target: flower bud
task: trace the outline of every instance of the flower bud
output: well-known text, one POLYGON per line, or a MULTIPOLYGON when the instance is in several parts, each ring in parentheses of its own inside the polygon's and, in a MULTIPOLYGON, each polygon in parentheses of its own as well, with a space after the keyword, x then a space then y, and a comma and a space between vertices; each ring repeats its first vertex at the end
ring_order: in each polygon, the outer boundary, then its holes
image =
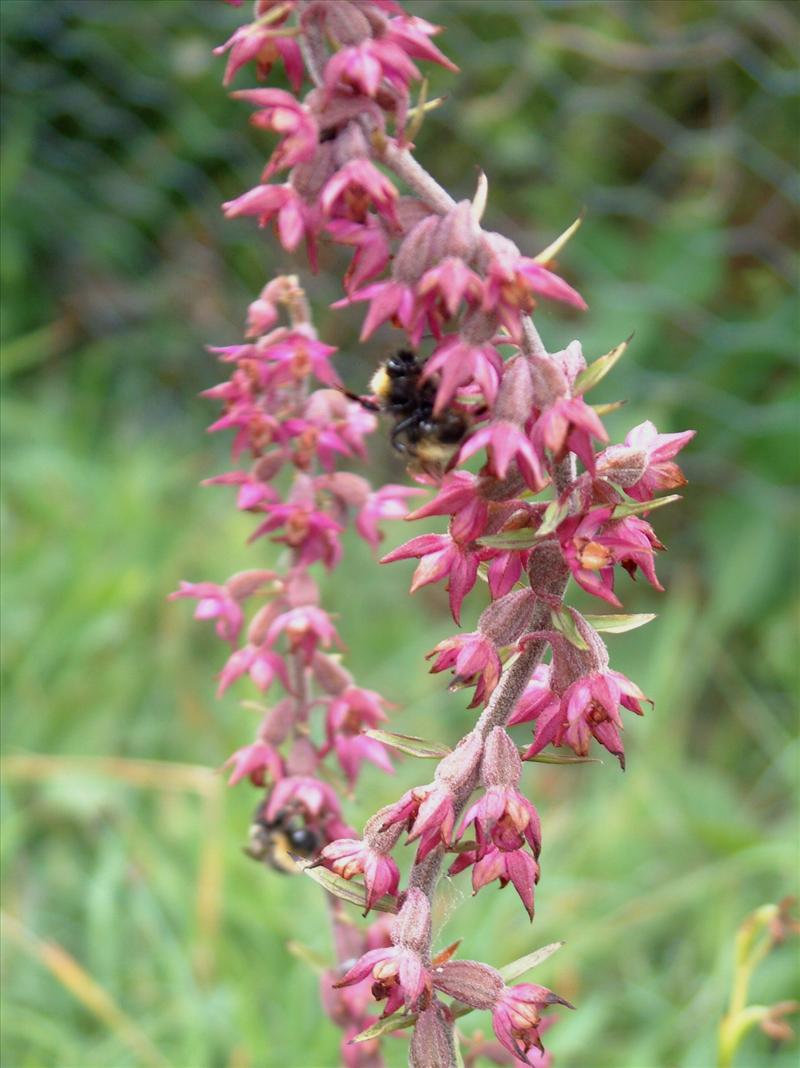
POLYGON ((559 366, 564 373, 571 389, 578 375, 587 368, 587 363, 583 355, 581 343, 577 340, 573 340, 565 349, 551 354, 549 359, 559 366))
POLYGON ((566 376, 560 368, 549 358, 530 356, 528 361, 533 389, 533 403, 535 407, 541 410, 549 407, 559 400, 569 396, 569 384, 566 376))
POLYGON ((338 695, 353 683, 353 676, 341 664, 337 655, 327 655, 316 651, 312 663, 312 670, 315 681, 327 694, 338 695))
POLYGON ((258 739, 274 746, 280 745, 289 735, 294 724, 295 701, 287 697, 280 701, 265 714, 258 731, 258 739))
POLYGON ((430 264, 430 249, 439 221, 437 216, 428 216, 414 226, 401 243, 396 253, 392 270, 392 277, 399 282, 413 283, 418 280, 430 264))
POLYGON ((452 1025, 448 1019, 445 1007, 435 1000, 430 1007, 421 1013, 417 1020, 411 1042, 409 1060, 410 1068, 439 1068, 443 1065, 455 1063, 455 1054, 453 1043, 452 1025))
POLYGON ((306 737, 301 736, 296 738, 291 750, 286 759, 287 774, 294 776, 314 776, 319 765, 320 759, 316 749, 311 740, 306 737))
POLYGON ((385 855, 391 852, 403 831, 403 826, 399 824, 394 824, 386 829, 381 829, 385 819, 382 810, 370 818, 364 826, 363 833, 363 840, 375 852, 385 855))
POLYGON ((529 558, 528 571, 531 588, 535 593, 544 598, 560 597, 568 571, 559 547, 553 543, 545 542, 534 547, 529 558))
POLYGON ((422 953, 428 950, 431 934, 431 917, 429 900, 419 888, 412 887, 406 893, 404 902, 392 925, 392 940, 395 945, 422 953))
POLYGON ((647 470, 648 464, 648 453, 642 449, 620 445, 615 445, 610 447, 596 457, 596 474, 608 479, 623 488, 628 488, 639 482, 647 470))
POLYGON ((454 791, 469 781, 477 768, 483 748, 483 741, 481 737, 476 731, 472 731, 459 741, 455 749, 440 761, 435 774, 435 780, 449 785, 454 791))
POLYGON ((478 630, 484 635, 498 648, 513 644, 530 627, 531 617, 536 599, 534 592, 530 588, 512 592, 491 603, 480 616, 478 622, 478 630))
POLYGON ((435 263, 450 255, 466 261, 471 260, 475 250, 479 235, 479 229, 475 221, 469 201, 461 201, 457 206, 440 220, 431 247, 431 255, 435 263))
POLYGON ((283 602, 279 599, 263 605, 254 615, 247 630, 248 642, 254 646, 259 646, 265 641, 268 629, 272 623, 284 609, 283 602))
POLYGON ((462 960, 447 962, 432 969, 433 987, 476 1009, 483 1010, 491 1009, 497 1001, 504 987, 504 982, 499 972, 490 966, 476 961, 462 960))
POLYGON ((521 762, 518 750, 505 729, 498 726, 491 731, 485 744, 481 773, 483 784, 486 786, 517 787, 521 776, 521 762))
POLYGON ((325 27, 330 36, 341 46, 355 45, 372 36, 369 22, 354 4, 326 4, 324 8, 325 27))
POLYGON ((493 416, 494 421, 506 421, 518 426, 524 426, 530 416, 533 405, 533 385, 528 361, 522 357, 515 357, 507 363, 495 405, 493 416))
POLYGON ((277 573, 270 570, 247 570, 235 574, 229 578, 225 584, 226 588, 234 599, 240 601, 246 599, 267 583, 277 578, 277 573))

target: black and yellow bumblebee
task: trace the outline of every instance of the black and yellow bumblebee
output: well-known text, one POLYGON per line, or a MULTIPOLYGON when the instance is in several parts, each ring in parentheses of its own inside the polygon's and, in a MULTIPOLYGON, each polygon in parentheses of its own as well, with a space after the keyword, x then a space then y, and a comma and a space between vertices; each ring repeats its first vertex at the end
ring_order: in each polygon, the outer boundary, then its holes
POLYGON ((422 467, 432 466, 445 468, 454 457, 472 426, 473 420, 466 412, 450 409, 438 414, 434 413, 437 385, 435 377, 423 378, 424 362, 408 349, 402 349, 381 364, 371 378, 369 387, 373 397, 362 397, 348 393, 349 397, 371 411, 387 413, 395 418, 395 424, 391 432, 390 439, 394 449, 409 456, 422 467))
POLYGON ((307 824, 301 809, 289 807, 279 810, 272 819, 267 819, 266 814, 269 797, 256 810, 249 832, 249 841, 243 852, 254 859, 283 874, 297 874, 299 870, 295 857, 305 860, 315 857, 324 844, 323 834, 307 824))

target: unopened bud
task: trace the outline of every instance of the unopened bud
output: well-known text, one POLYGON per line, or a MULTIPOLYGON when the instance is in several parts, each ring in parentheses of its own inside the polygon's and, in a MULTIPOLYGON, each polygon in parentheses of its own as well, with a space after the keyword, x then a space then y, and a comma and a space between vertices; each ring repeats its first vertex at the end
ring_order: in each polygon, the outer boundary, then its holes
POLYGON ((317 651, 314 655, 312 662, 312 673, 317 684, 327 693, 331 695, 338 695, 353 683, 353 675, 342 666, 338 655, 327 655, 317 651))
POLYGON ((268 570, 249 570, 236 573, 228 579, 225 585, 232 597, 238 601, 246 599, 264 585, 277 577, 276 572, 268 570))
POLYGON ((479 228, 473 215, 469 201, 462 201, 451 211, 441 218, 431 246, 431 255, 436 263, 448 256, 456 257, 465 261, 471 260, 475 250, 479 236, 479 228))
POLYGON ((577 340, 573 340, 566 348, 550 355, 549 359, 559 366, 564 373, 571 388, 579 374, 587 368, 587 363, 583 355, 581 343, 577 340))
POLYGON ((435 774, 435 780, 439 783, 446 783, 455 792, 469 781, 477 768, 483 749, 483 741, 481 737, 476 731, 472 731, 459 741, 455 749, 440 761, 435 774))
POLYGON ((265 641, 270 625, 285 608, 281 600, 276 600, 264 605, 255 613, 248 627, 247 636, 248 642, 254 646, 259 646, 265 641))
POLYGON ((533 389, 533 405, 540 410, 550 407, 558 401, 569 396, 569 385, 566 374, 548 357, 529 356, 528 361, 533 389))
POLYGON ((509 787, 518 785, 521 775, 521 763, 519 751, 503 727, 495 727, 490 733, 485 745, 481 774, 483 784, 488 787, 494 786, 509 787))
POLYGON ((295 701, 291 698, 285 698, 266 713, 259 728, 258 735, 259 740, 276 747, 283 743, 289 735, 294 724, 295 701))
POLYGON ((403 825, 399 823, 394 824, 384 830, 382 828, 385 818, 382 811, 372 816, 364 826, 362 838, 364 842, 376 852, 385 855, 391 852, 403 831, 403 825))
POLYGON ((354 4, 325 4, 325 27, 332 39, 342 46, 355 45, 367 38, 371 37, 370 23, 354 4))
POLYGON ((608 448, 598 455, 596 459, 596 474, 605 478, 624 488, 629 488, 639 481, 644 475, 648 465, 648 453, 642 449, 621 445, 613 445, 608 448))
POLYGON ((419 888, 413 887, 406 892, 403 904, 392 925, 392 940, 395 945, 411 949, 418 953, 427 952, 431 935, 431 920, 430 903, 426 895, 419 888))
POLYGON ((392 271, 393 278, 397 281, 411 283, 415 283, 430 265, 431 247, 439 221, 438 216, 428 216, 417 224, 402 241, 395 256, 392 271))
POLYGON ((459 1001, 476 1009, 483 1010, 491 1009, 497 1001, 504 987, 504 982, 499 972, 490 966, 476 961, 465 960, 463 961, 449 961, 432 969, 432 978, 433 986, 459 1001))
POLYGON ((315 776, 320 760, 317 750, 309 738, 300 735, 295 741, 291 750, 286 759, 287 774, 294 776, 315 776))
POLYGON ((478 631, 490 640, 495 647, 500 648, 513 644, 530 627, 531 617, 536 599, 534 592, 529 588, 509 593, 490 604, 478 619, 478 631))
POLYGON ((522 427, 530 417, 533 404, 533 386, 528 361, 523 357, 516 357, 507 363, 494 408, 493 417, 495 421, 506 421, 522 427))
POLYGON ((438 1001, 434 1001, 429 1008, 418 1015, 410 1046, 409 1061, 410 1068, 439 1068, 443 1065, 457 1063, 454 1047, 452 1024, 448 1018, 447 1010, 438 1001))
POLYGON ((560 549, 554 542, 544 542, 540 545, 535 545, 528 560, 528 576, 533 591, 543 598, 559 597, 564 587, 564 581, 570 573, 560 549))

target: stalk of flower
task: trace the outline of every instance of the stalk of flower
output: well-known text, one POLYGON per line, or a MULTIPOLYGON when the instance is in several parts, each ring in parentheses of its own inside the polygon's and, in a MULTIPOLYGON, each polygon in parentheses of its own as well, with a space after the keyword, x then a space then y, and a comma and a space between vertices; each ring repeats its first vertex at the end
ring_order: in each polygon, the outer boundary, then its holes
MULTIPOLYGON (((530 318, 540 297, 585 310, 583 298, 551 268, 576 223, 539 256, 527 256, 510 240, 481 226, 489 188, 482 175, 473 201, 456 202, 417 161, 412 150, 410 91, 424 61, 456 69, 430 41, 438 28, 405 14, 395 0, 256 0, 254 21, 231 37, 226 82, 250 62, 260 78, 282 60, 295 93, 302 91, 301 60, 313 86, 303 99, 279 89, 249 89, 235 94, 257 108, 251 122, 279 139, 257 186, 224 206, 227 216, 254 215, 264 225, 274 222, 281 245, 292 252, 305 240, 312 269, 321 238, 353 250, 338 307, 366 305, 362 340, 387 322, 404 332, 412 346, 432 337, 434 347, 419 376, 432 395, 431 425, 451 414, 465 431, 447 465, 417 464, 416 478, 436 494, 409 518, 448 517, 448 532, 421 534, 383 560, 418 559, 411 590, 445 580, 454 621, 482 575, 491 599, 475 630, 437 643, 432 671, 453 670, 453 685, 476 686, 471 707, 485 705, 472 730, 438 766, 430 783, 414 788, 368 820, 361 840, 343 824, 340 803, 322 771, 322 760, 334 754, 352 788, 366 759, 390 771, 389 756, 369 731, 384 719, 382 698, 357 686, 332 651, 339 636, 322 606, 309 568, 339 566, 343 528, 353 517, 359 534, 376 547, 379 519, 401 515, 414 489, 393 485, 373 489, 359 474, 336 470, 341 458, 364 458, 363 437, 374 428, 374 416, 340 391, 331 350, 317 339, 304 296, 293 278, 270 281, 249 311, 247 344, 217 350, 235 368, 229 381, 207 392, 226 405, 213 429, 234 429, 234 458, 250 452, 254 465, 212 479, 238 486, 238 506, 262 518, 253 537, 271 536, 291 553, 287 574, 237 584, 185 584, 176 596, 198 598, 197 616, 215 620, 219 636, 235 647, 221 677, 221 690, 246 673, 261 690, 280 682, 287 694, 264 718, 256 742, 232 756, 232 779, 273 784, 265 816, 294 805, 322 836, 318 863, 345 880, 362 879, 367 911, 386 893, 396 895, 399 907, 389 943, 368 948, 336 983, 340 993, 371 981, 373 998, 418 1016, 410 1050, 414 1066, 457 1063, 452 1014, 436 991, 491 1012, 496 1036, 507 1052, 526 1063, 543 1065, 541 1011, 561 999, 533 983, 507 988, 495 970, 478 962, 431 961, 430 907, 444 859, 469 827, 476 833, 475 846, 461 848, 451 871, 471 869, 474 891, 493 881, 513 884, 531 917, 541 841, 538 813, 520 789, 521 758, 505 727, 534 720, 536 734, 524 757, 532 760, 548 745, 567 745, 584 756, 593 737, 623 761, 619 705, 640 714, 643 696, 634 683, 609 668, 607 650, 593 628, 563 601, 569 577, 593 595, 617 607, 616 571, 640 572, 658 590, 653 554, 663 547, 644 517, 656 492, 684 484, 673 458, 693 433, 661 435, 647 422, 615 446, 584 394, 617 362, 624 344, 588 367, 578 342, 550 355, 530 318), (417 849, 405 892, 391 854, 404 828, 417 849), (257 611, 239 648, 248 597, 261 596, 271 582, 272 600, 257 611), (325 708, 326 741, 316 747, 307 724, 317 704, 325 708), (285 499, 275 490, 274 479, 288 464, 296 473, 285 499), (478 454, 486 460, 477 476, 460 465, 478 454), (289 327, 277 326, 283 306, 289 310, 289 327), (405 193, 375 164, 380 164, 409 190, 405 193), (532 500, 552 486, 553 500, 532 500), (323 387, 308 392, 312 375, 323 387)), ((357 1013, 338 1001, 330 1015, 351 1035, 357 1013)), ((333 929, 339 943, 344 934, 337 911, 333 929)), ((344 1062, 367 1065, 350 1051, 344 1062)))

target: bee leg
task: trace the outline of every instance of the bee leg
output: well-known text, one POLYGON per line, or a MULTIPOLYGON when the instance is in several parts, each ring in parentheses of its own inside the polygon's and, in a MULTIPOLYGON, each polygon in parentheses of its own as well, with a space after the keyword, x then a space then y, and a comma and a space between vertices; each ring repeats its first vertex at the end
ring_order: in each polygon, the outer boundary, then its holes
POLYGON ((364 397, 343 389, 339 390, 344 396, 360 405, 366 410, 374 412, 380 412, 382 409, 380 405, 368 398, 364 397))
POLYGON ((398 452, 405 453, 409 451, 408 446, 399 440, 399 436, 418 424, 420 419, 416 413, 402 420, 395 425, 391 432, 390 439, 392 446, 398 452))

